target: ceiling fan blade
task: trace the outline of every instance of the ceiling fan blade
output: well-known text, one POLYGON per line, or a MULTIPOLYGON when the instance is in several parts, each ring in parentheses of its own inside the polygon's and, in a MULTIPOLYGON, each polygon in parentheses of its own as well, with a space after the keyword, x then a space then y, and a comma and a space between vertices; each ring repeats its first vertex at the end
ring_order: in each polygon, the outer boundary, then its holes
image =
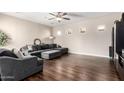
POLYGON ((67 13, 63 13, 62 16, 68 15, 67 14, 67 13))
POLYGON ((49 15, 56 16, 56 15, 52 13, 48 13, 51 14, 49 15))
POLYGON ((79 13, 81 12, 73 13, 75 12, 71 12, 67 14, 70 16, 75 17, 83 17, 85 16, 79 13))
POLYGON ((69 18, 65 18, 65 17, 62 19, 69 20, 71 19, 69 18))
POLYGON ((58 15, 62 13, 63 12, 57 12, 58 15))
POLYGON ((56 18, 50 18, 47 20, 51 20, 56 18))

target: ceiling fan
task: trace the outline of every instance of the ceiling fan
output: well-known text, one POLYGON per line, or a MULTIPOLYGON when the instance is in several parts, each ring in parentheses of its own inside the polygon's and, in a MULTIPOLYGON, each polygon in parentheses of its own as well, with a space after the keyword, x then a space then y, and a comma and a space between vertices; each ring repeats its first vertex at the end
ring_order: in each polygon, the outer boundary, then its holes
POLYGON ((67 13, 63 12, 57 12, 57 14, 52 13, 48 13, 54 17, 48 19, 48 20, 52 20, 56 19, 59 23, 64 19, 65 20, 69 20, 71 19, 64 16, 69 15, 67 13))

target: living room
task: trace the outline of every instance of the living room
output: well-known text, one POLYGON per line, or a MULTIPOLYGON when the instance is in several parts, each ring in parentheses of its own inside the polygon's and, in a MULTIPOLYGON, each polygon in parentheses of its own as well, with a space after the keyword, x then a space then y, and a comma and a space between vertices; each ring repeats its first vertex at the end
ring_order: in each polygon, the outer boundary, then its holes
MULTIPOLYGON (((5 68, 1 74, 2 80, 19 80, 33 81, 37 80, 39 81, 43 80, 62 81, 73 81, 78 80, 85 81, 90 80, 88 81, 101 80, 120 80, 115 68, 109 61, 109 47, 112 46, 112 29, 116 20, 120 20, 122 13, 118 12, 100 12, 102 13, 94 12, 58 12, 52 13, 32 12, 0 12, 0 31, 7 37, 7 41, 5 44, 1 45, 1 50, 6 49, 14 52, 17 57, 16 61, 12 62, 14 64, 4 65, 2 64, 6 64, 10 63, 8 58, 6 63, 1 61, 6 60, 5 55, 1 55, 5 59, 0 58, 1 68, 8 67, 8 71, 11 71, 19 57, 17 53, 19 50, 27 61, 22 62, 28 64, 24 64, 18 67, 19 63, 13 70, 18 72, 7 72, 5 68), (33 67, 30 61, 32 61, 32 64, 38 64, 35 62, 33 60, 38 62, 39 67, 33 67), (26 56, 30 58, 27 60, 26 56), (22 71, 25 67, 27 69, 22 71), (102 68, 103 65, 106 68, 102 68), (13 73, 17 73, 14 76, 13 73), (13 79, 12 74, 15 78, 13 79), (32 48, 34 48, 33 50, 32 52, 32 48), (42 48, 45 47, 45 49, 42 48), (33 45, 38 45, 36 46, 33 45), (16 69, 19 68, 21 69, 16 69)), ((23 60, 23 58, 22 58, 18 60, 23 60)), ((13 60, 16 58, 12 59, 13 60)))
POLYGON ((0 0, 0 82, 0 91, 4 93, 63 93, 120 93, 124 91, 124 83, 123 85, 124 77, 124 0, 60 0, 0 0))

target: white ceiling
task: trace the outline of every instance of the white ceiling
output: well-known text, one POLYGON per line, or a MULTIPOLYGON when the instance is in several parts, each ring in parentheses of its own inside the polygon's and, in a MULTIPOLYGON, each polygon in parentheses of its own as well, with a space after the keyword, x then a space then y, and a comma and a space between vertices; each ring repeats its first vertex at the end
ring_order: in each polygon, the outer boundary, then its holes
POLYGON ((60 25, 68 24, 70 23, 77 22, 81 20, 83 20, 89 18, 98 17, 110 14, 111 13, 105 12, 68 12, 68 15, 64 17, 68 17, 72 20, 62 20, 62 22, 60 23, 56 21, 58 20, 47 20, 52 17, 54 17, 48 13, 44 12, 4 12, 2 13, 8 15, 23 19, 31 21, 42 24, 47 25, 53 27, 60 25))

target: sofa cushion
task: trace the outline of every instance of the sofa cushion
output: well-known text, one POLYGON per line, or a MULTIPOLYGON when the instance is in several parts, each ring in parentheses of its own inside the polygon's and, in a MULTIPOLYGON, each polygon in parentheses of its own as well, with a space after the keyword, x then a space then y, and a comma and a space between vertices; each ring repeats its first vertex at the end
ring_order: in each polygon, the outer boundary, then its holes
POLYGON ((42 46, 41 44, 41 49, 49 49, 49 45, 47 44, 43 44, 42 46))
POLYGON ((43 49, 41 47, 41 45, 36 45, 37 49, 39 50, 43 49))
POLYGON ((4 49, 6 50, 3 49, 1 50, 0 51, 0 56, 6 56, 16 58, 18 58, 12 51, 8 50, 4 49))
POLYGON ((33 49, 32 50, 32 45, 27 45, 27 47, 28 51, 32 51, 33 49))
POLYGON ((13 52, 18 58, 23 59, 24 56, 22 52, 17 50, 18 49, 13 49, 13 52))
POLYGON ((32 45, 32 49, 33 51, 37 51, 38 49, 36 45, 32 45))
POLYGON ((49 47, 50 49, 57 48, 57 44, 49 44, 49 47))
POLYGON ((33 45, 32 47, 33 51, 37 51, 42 49, 42 45, 33 45))
POLYGON ((57 47, 58 48, 62 48, 59 44, 57 47))

